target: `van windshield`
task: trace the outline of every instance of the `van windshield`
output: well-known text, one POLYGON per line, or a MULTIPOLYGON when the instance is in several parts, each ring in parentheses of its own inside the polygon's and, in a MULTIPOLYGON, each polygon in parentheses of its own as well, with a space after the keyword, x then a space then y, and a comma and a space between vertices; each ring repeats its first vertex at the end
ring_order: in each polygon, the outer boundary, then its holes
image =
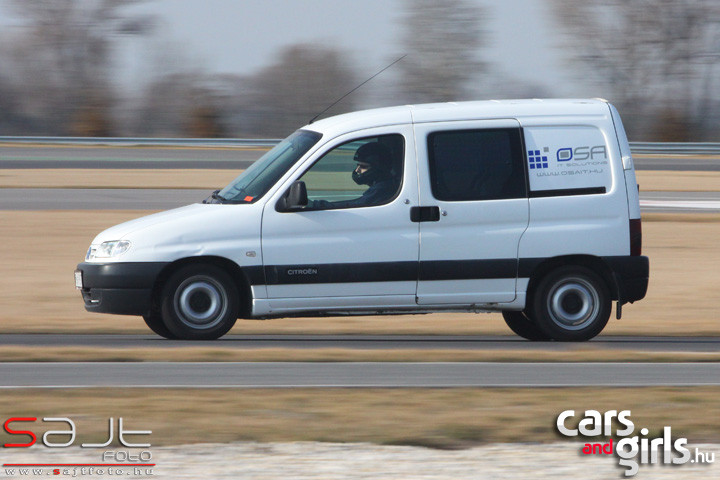
POLYGON ((304 130, 298 130, 274 147, 244 171, 227 186, 219 192, 213 195, 213 198, 229 203, 251 203, 262 197, 288 170, 298 160, 314 145, 318 142, 322 135, 316 132, 304 130))

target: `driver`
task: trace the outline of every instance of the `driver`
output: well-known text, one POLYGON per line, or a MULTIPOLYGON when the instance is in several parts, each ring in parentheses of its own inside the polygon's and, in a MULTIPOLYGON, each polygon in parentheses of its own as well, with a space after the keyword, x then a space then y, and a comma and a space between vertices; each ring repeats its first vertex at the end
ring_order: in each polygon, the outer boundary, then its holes
POLYGON ((317 200, 312 202, 312 208, 341 208, 380 205, 391 199, 397 191, 398 186, 392 172, 391 163, 392 154, 388 147, 378 142, 370 142, 359 147, 355 152, 354 161, 358 163, 352 174, 353 181, 359 185, 368 185, 368 189, 359 197, 355 199, 332 202, 317 200))

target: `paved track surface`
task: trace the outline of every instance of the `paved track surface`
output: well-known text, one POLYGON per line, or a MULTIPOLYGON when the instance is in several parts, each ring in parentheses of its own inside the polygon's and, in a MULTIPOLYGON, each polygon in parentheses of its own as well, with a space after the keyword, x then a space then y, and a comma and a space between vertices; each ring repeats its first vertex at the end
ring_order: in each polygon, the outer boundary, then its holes
POLYGON ((166 363, 0 363, 0 388, 39 387, 153 387, 244 388, 345 387, 562 387, 587 386, 681 386, 720 385, 720 366, 712 363, 569 363, 314 363, 166 363))
POLYGON ((152 334, 144 335, 107 334, 1 334, 0 347, 10 346, 53 347, 63 346, 105 348, 159 348, 174 349, 188 347, 211 347, 241 349, 276 348, 297 349, 321 349, 325 348, 363 350, 466 350, 474 351, 515 350, 558 352, 575 350, 579 347, 587 347, 625 351, 646 352, 720 352, 720 337, 659 337, 637 336, 599 336, 587 343, 543 342, 530 342, 513 335, 505 336, 477 335, 227 335, 216 341, 171 341, 152 334))
MULTIPOLYGON (((29 146, 0 144, 0 168, 135 168, 146 169, 169 168, 226 169, 244 169, 261 156, 267 149, 257 148, 166 148, 128 147, 29 146)), ((634 156, 635 165, 637 170, 667 170, 720 171, 720 159, 712 156, 634 156)))
POLYGON ((17 188, 4 189, 0 188, 0 209, 5 210, 116 210, 165 210, 199 202, 208 197, 212 192, 208 190, 174 189, 80 189, 60 188, 56 189, 48 188, 17 188))
POLYGON ((720 171, 720 158, 711 156, 700 156, 696 157, 686 156, 682 156, 642 157, 636 156, 633 158, 636 170, 685 171, 720 171))
POLYGON ((51 168, 140 169, 173 169, 182 168, 205 169, 244 169, 264 154, 267 149, 215 148, 165 148, 119 147, 27 146, 0 146, 0 168, 28 168, 32 169, 51 168))
MULTIPOLYGON (((107 210, 127 209, 148 210, 165 210, 201 201, 209 195, 212 191, 199 189, 120 189, 18 188, 0 188, 0 210, 86 210, 90 209, 107 210)), ((700 212, 715 213, 720 212, 720 192, 641 192, 641 209, 647 212, 700 212)))

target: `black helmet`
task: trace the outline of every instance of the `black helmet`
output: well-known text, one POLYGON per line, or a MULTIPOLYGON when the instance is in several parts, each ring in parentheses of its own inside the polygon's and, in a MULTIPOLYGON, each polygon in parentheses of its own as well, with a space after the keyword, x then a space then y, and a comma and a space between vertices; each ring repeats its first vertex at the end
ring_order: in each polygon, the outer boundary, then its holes
POLYGON ((372 185, 373 183, 391 176, 391 167, 390 163, 391 157, 391 152, 389 148, 384 145, 377 142, 370 142, 359 147, 356 151, 354 157, 355 162, 368 164, 370 167, 367 171, 361 174, 356 171, 352 173, 353 180, 358 184, 372 185))
POLYGON ((391 154, 389 148, 382 144, 377 142, 372 142, 361 145, 356 151, 354 157, 354 161, 357 162, 366 163, 374 167, 384 168, 389 170, 390 167, 389 162, 391 154))

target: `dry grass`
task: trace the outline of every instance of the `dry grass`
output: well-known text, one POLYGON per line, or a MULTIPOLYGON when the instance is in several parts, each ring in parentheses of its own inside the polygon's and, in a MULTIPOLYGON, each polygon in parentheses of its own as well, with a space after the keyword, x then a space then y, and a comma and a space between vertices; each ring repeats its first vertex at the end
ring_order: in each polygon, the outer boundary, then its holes
POLYGON ((647 297, 636 304, 626 306, 626 317, 619 321, 611 321, 605 332, 609 334, 620 334, 634 332, 649 334, 696 335, 700 334, 715 335, 720 334, 720 256, 718 240, 720 236, 720 215, 682 215, 652 214, 644 216, 643 229, 644 253, 650 257, 650 283, 647 297))
MULTIPOLYGON (((655 430, 672 424, 674 437, 685 436, 692 442, 720 441, 720 387, 692 388, 458 389, 315 389, 281 390, 121 389, 5 390, 0 398, 0 409, 4 416, 69 416, 78 423, 79 441, 96 442, 106 439, 108 417, 124 417, 130 429, 153 429, 152 445, 252 440, 265 442, 301 440, 406 444, 451 448, 487 442, 558 441, 553 422, 561 411, 631 409, 635 424, 655 430)), ((73 285, 72 272, 94 235, 113 224, 150 213, 133 211, 43 212, 4 212, 0 212, 0 265, 0 320, 3 332, 100 332, 149 333, 140 318, 87 314, 73 285)), ((611 322, 606 331, 611 334, 720 335, 719 309, 720 265, 717 243, 720 232, 720 215, 645 215, 645 253, 651 257, 651 284, 647 299, 626 308, 624 320, 611 322)), ((716 353, 669 354, 600 350, 581 345, 568 351, 397 351, 387 352, 323 349, 311 352, 279 349, 243 350, 216 348, 100 349, 68 347, 45 348, 5 347, 0 350, 0 360, 54 360, 197 360, 233 361, 290 360, 321 361, 376 360, 393 361, 422 360, 535 361, 597 360, 636 361, 718 361, 716 353)), ((239 322, 232 333, 344 333, 509 334, 499 315, 435 314, 418 316, 303 319, 239 322)), ((130 170, 0 170, 0 187, 216 188, 227 183, 239 172, 227 170, 166 171, 130 170)), ((713 172, 639 172, 638 178, 643 190, 719 190, 720 174, 713 172)), ((0 444, 8 437, 0 432, 0 444)))
POLYGON ((7 346, 0 348, 0 362, 152 362, 156 361, 185 362, 273 362, 277 361, 290 362, 720 362, 720 352, 667 352, 635 351, 598 347, 588 344, 569 345, 548 344, 542 349, 524 350, 511 348, 500 350, 422 349, 375 350, 332 348, 258 348, 246 349, 223 347, 164 346, 127 348, 60 346, 47 347, 7 346))
MULTIPOLYGON (((131 169, 4 169, 0 171, 0 188, 195 188, 209 190, 223 187, 238 175, 241 170, 205 169, 163 170, 131 169)), ((720 191, 720 172, 668 171, 636 171, 637 178, 642 191, 720 191)))
POLYGON ((640 170, 635 172, 641 191, 720 191, 720 172, 696 171, 656 171, 640 170))
MULTIPOLYGON (((76 422, 79 442, 99 442, 107 439, 108 417, 123 417, 127 428, 135 430, 153 430, 149 440, 154 445, 247 441, 275 442, 296 441, 359 442, 419 445, 442 448, 455 448, 490 442, 540 442, 561 440, 554 428, 559 412, 570 409, 580 412, 590 409, 601 411, 629 409, 637 429, 647 427, 655 433, 668 425, 672 426, 674 438, 685 437, 692 443, 720 440, 720 387, 704 387, 691 390, 676 388, 603 388, 470 389, 230 389, 214 390, 192 389, 126 389, 24 390, 4 391, 0 399, 0 409, 6 419, 15 416, 51 417, 68 416, 76 422)), ((39 423, 33 430, 38 434, 44 430, 39 423)), ((2 431, 0 444, 10 439, 2 431)))
MULTIPOLYGON (((1 211, 0 215, 2 248, 0 255, 3 272, 0 282, 0 318, 5 332, 148 332, 141 318, 92 314, 85 312, 78 294, 73 287, 72 272, 95 234, 106 227, 148 213, 131 211, 43 212, 17 212, 1 211)), ((647 299, 625 308, 625 318, 618 322, 612 321, 605 332, 613 334, 678 334, 687 335, 720 334, 718 311, 720 304, 718 295, 720 263, 716 240, 720 231, 720 215, 691 216, 658 214, 645 216, 644 229, 645 252, 651 258, 651 284, 647 299)), ((234 333, 471 333, 482 334, 509 333, 499 315, 449 314, 432 314, 389 317, 366 317, 303 319, 286 319, 267 321, 239 321, 234 333)))
MULTIPOLYGON (((80 296, 74 288, 72 273, 96 233, 107 227, 149 213, 133 211, 86 211, 82 212, 50 211, 28 212, 0 211, 0 241, 3 246, 0 253, 3 274, 0 278, 0 322, 3 332, 105 332, 148 333, 147 328, 139 317, 92 314, 85 312, 80 296)), ((720 258, 717 241, 720 236, 720 215, 680 215, 652 214, 644 217, 644 251, 651 260, 651 282, 647 298, 625 308, 622 321, 611 321, 605 332, 609 334, 695 335, 720 335, 720 295, 720 258)), ((431 314, 423 315, 319 318, 239 321, 232 333, 377 333, 458 334, 509 334, 499 314, 431 314)))

